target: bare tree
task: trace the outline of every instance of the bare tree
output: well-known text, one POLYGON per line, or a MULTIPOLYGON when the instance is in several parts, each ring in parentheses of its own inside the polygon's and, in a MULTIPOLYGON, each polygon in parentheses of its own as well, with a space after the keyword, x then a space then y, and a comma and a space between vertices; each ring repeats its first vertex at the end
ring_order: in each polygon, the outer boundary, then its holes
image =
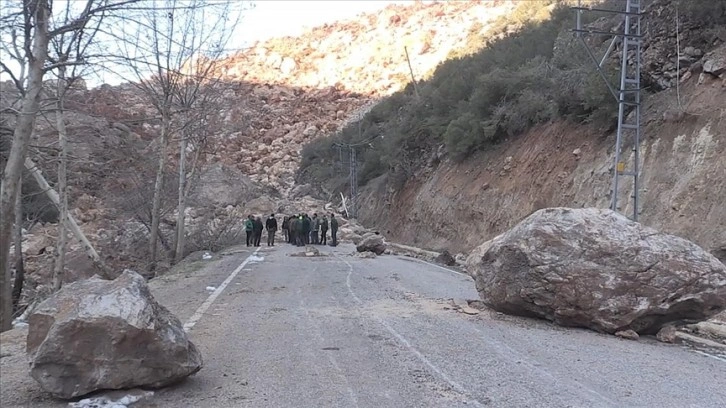
MULTIPOLYGON (((57 81, 55 89, 55 108, 56 127, 58 134, 58 179, 57 183, 59 216, 57 249, 52 281, 52 287, 54 291, 59 290, 62 284, 68 234, 68 222, 69 218, 67 173, 68 163, 68 134, 66 126, 66 118, 65 101, 67 93, 82 74, 83 69, 87 68, 90 57, 87 52, 94 42, 102 20, 98 19, 95 26, 86 25, 85 30, 63 33, 51 39, 51 51, 49 57, 49 61, 57 66, 57 81)), ((86 248, 91 248, 90 257, 99 266, 103 273, 108 273, 103 262, 84 235, 80 240, 86 248)), ((63 19, 68 21, 72 13, 72 2, 66 2, 63 19)), ((83 234, 79 229, 77 233, 83 234)))
POLYGON ((15 211, 14 243, 15 247, 15 275, 12 290, 12 300, 13 314, 18 310, 23 288, 25 275, 24 270, 24 262, 22 250, 22 222, 23 218, 22 207, 22 185, 18 187, 18 193, 16 194, 15 211))
POLYGON ((3 43, 11 43, 2 47, 5 51, 12 50, 15 59, 22 62, 20 70, 8 65, 7 60, 0 61, 0 71, 8 75, 21 93, 22 99, 16 117, 12 142, 0 183, 0 331, 12 328, 12 306, 9 259, 9 252, 15 215, 15 204, 29 143, 40 107, 43 80, 46 73, 61 66, 75 63, 70 61, 60 61, 49 64, 48 55, 50 41, 57 36, 69 33, 79 35, 90 22, 104 18, 107 12, 121 8, 139 0, 87 0, 82 7, 77 7, 77 12, 65 19, 52 16, 52 0, 24 0, 17 3, 4 3, 0 13, 0 37, 3 43))
MULTIPOLYGON (((182 133, 180 147, 179 196, 183 195, 185 181, 186 149, 188 138, 180 130, 186 128, 187 121, 178 117, 181 112, 187 115, 196 109, 199 91, 208 81, 207 74, 213 72, 214 60, 221 55, 234 27, 239 19, 238 2, 205 0, 166 0, 153 3, 153 7, 143 10, 128 20, 128 24, 116 27, 113 36, 118 39, 121 52, 115 63, 125 66, 134 83, 143 93, 156 110, 160 119, 160 129, 155 141, 157 150, 157 162, 152 203, 150 237, 149 243, 150 261, 149 269, 153 271, 156 267, 164 185, 168 154, 167 150, 169 143, 176 134, 182 133)), ((183 239, 178 238, 183 232, 183 225, 177 235, 177 246, 183 245, 183 239)), ((178 206, 181 210, 182 224, 184 203, 182 197, 178 206)))
POLYGON ((194 62, 187 74, 188 78, 179 89, 175 99, 179 106, 181 127, 179 145, 178 167, 177 218, 175 235, 174 262, 180 262, 184 255, 185 239, 185 222, 186 202, 193 185, 194 176, 198 167, 200 156, 204 150, 213 130, 214 116, 219 114, 221 108, 220 103, 226 87, 221 80, 220 70, 218 70, 219 56, 215 55, 211 58, 206 58, 194 62), (195 154, 187 171, 187 151, 191 151, 195 154))

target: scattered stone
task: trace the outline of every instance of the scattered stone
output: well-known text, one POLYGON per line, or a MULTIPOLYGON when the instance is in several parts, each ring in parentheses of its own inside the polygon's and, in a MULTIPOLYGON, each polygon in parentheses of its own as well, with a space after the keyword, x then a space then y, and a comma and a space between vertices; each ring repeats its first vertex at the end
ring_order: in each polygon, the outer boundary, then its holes
POLYGON ((687 56, 692 57, 699 58, 703 56, 703 52, 701 49, 695 48, 691 46, 689 46, 684 49, 684 52, 687 56))
POLYGON ((561 325, 585 327, 612 334, 627 327, 640 334, 654 334, 669 322, 697 322, 715 315, 726 308, 726 266, 692 242, 645 227, 609 210, 553 208, 537 211, 509 231, 475 249, 467 261, 467 269, 474 279, 481 298, 491 308, 508 314, 541 317, 561 325))
POLYGON ((320 251, 316 248, 312 246, 306 246, 305 252, 305 256, 309 257, 320 256, 320 251))
POLYGON ((581 156, 582 152, 583 151, 579 148, 577 148, 573 150, 573 155, 575 155, 578 159, 581 156))
POLYGON ((726 345, 717 342, 712 340, 707 339, 690 334, 679 331, 676 334, 677 340, 683 342, 699 347, 714 349, 721 351, 722 353, 726 353, 726 345))
POLYGON ((364 252, 355 252, 353 255, 353 256, 364 259, 370 259, 377 258, 377 255, 373 252, 366 251, 364 252))
POLYGON ((468 300, 453 298, 451 303, 455 310, 470 315, 476 315, 480 313, 480 310, 470 307, 468 300))
POLYGON ((660 341, 666 343, 674 343, 677 338, 677 330, 675 326, 671 325, 667 325, 660 329, 656 335, 656 338, 660 341))
POLYGON ((706 336, 714 338, 726 340, 726 325, 722 324, 718 324, 711 322, 699 322, 693 326, 697 333, 706 335, 706 336))
POLYGON ((629 330, 619 331, 615 332, 615 336, 630 340, 637 340, 639 339, 639 335, 635 331, 628 329, 629 330))
POLYGON ((369 251, 379 255, 383 254, 386 250, 386 245, 382 236, 378 234, 372 233, 368 233, 362 237, 361 241, 357 244, 356 249, 358 252, 362 252, 369 251))
POLYGON ((710 74, 717 77, 723 74, 726 70, 726 45, 722 45, 722 46, 711 52, 704 57, 703 72, 710 74))
POLYGON ((121 389, 137 387, 162 387, 179 381, 201 369, 202 357, 195 345, 189 340, 179 320, 165 308, 155 301, 143 277, 135 272, 127 270, 113 281, 103 280, 96 276, 69 284, 39 305, 29 318, 30 325, 27 340, 27 349, 31 362, 31 375, 44 389, 56 397, 68 399, 103 389, 121 389))
POLYGON ((355 233, 352 233, 347 236, 347 237, 353 244, 357 245, 361 242, 363 238, 362 236, 355 233))
POLYGON ((456 259, 450 254, 448 250, 444 250, 436 257, 435 262, 448 266, 455 266, 456 264, 456 259))
POLYGON ((726 264, 726 244, 723 245, 715 249, 711 250, 711 254, 713 255, 723 263, 726 264))

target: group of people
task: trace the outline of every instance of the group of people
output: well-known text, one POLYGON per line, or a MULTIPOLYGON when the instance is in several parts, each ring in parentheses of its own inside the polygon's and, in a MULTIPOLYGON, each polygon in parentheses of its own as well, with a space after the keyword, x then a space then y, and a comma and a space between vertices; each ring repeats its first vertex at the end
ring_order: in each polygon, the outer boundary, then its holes
MULTIPOLYGON (((319 245, 327 245, 328 230, 331 234, 330 246, 337 246, 337 241, 338 221, 332 212, 329 219, 325 213, 321 218, 316 213, 311 217, 304 213, 300 214, 291 216, 284 216, 281 228, 283 232, 286 242, 298 246, 302 246, 310 244, 319 245)), ((278 224, 275 214, 271 214, 263 224, 261 217, 255 217, 250 214, 245 222, 246 240, 246 246, 260 246, 263 229, 267 231, 267 246, 275 246, 275 235, 278 229, 278 224)))

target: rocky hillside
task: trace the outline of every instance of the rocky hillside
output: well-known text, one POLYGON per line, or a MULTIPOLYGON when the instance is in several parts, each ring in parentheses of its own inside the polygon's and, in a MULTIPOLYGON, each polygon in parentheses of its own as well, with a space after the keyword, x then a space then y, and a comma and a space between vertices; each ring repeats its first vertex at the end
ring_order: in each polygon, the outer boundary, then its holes
MULTIPOLYGON (((363 140, 373 140, 359 155, 361 193, 360 218, 364 224, 377 226, 395 240, 433 249, 447 249, 452 253, 465 252, 503 232, 536 209, 553 206, 607 207, 610 199, 616 105, 579 44, 568 31, 575 18, 569 9, 548 7, 552 2, 529 2, 516 11, 530 17, 528 24, 468 57, 447 61, 420 87, 421 98, 408 89, 382 101, 362 120, 363 140), (550 16, 544 20, 535 13, 538 6, 550 16)), ((721 2, 685 2, 674 0, 654 0, 646 3, 643 83, 646 88, 642 151, 641 222, 693 240, 711 251, 726 245, 725 225, 726 171, 722 158, 726 148, 726 125, 723 121, 726 61, 726 6, 721 2), (674 22, 679 15, 678 33, 674 22)), ((347 180, 314 163, 334 163, 335 157, 326 153, 332 140, 360 141, 355 123, 332 139, 318 141, 309 147, 298 180, 315 185, 315 178, 328 182, 321 190, 347 189, 347 180)), ((599 30, 616 30, 623 23, 611 16, 596 16, 585 23, 599 30)), ((621 186, 622 212, 631 213, 628 186, 621 186)), ((607 41, 594 41, 589 45, 604 53, 607 41)), ((617 73, 617 58, 605 65, 609 74, 617 73)), ((622 2, 612 1, 608 6, 622 6, 622 2)))
POLYGON ((459 54, 462 47, 469 43, 471 38, 483 35, 491 22, 513 10, 516 5, 513 1, 492 1, 418 2, 402 5, 390 5, 378 13, 364 14, 354 19, 337 22, 310 29, 300 37, 283 37, 255 44, 251 49, 228 58, 221 69, 229 80, 261 84, 276 84, 294 88, 317 89, 335 87, 371 97, 380 97, 397 91, 411 80, 411 70, 418 80, 428 77, 434 68, 453 54, 459 54), (411 69, 407 63, 406 51, 410 57, 411 69))
MULTIPOLYGON (((311 29, 300 37, 271 39, 230 57, 220 63, 222 79, 219 109, 212 115, 207 143, 200 155, 186 219, 191 227, 190 250, 210 247, 210 240, 220 232, 215 229, 248 213, 311 211, 325 204, 307 197, 304 187, 295 189, 294 174, 298 167, 303 146, 314 139, 335 133, 381 98, 403 88, 411 80, 406 55, 407 50, 415 77, 424 78, 451 53, 465 54, 473 38, 484 32, 492 21, 515 7, 512 1, 396 4, 376 13, 311 29)), ((150 201, 155 168, 155 138, 161 126, 150 104, 133 84, 86 89, 81 83, 72 90, 68 106, 72 111, 68 119, 70 144, 72 148, 69 181, 72 212, 93 244, 114 268, 131 267, 144 272, 150 201)), ((24 185, 26 196, 39 198, 36 203, 26 202, 26 216, 41 223, 29 223, 24 245, 31 290, 48 278, 54 254, 57 214, 30 181, 24 185)), ((54 185, 57 152, 53 147, 57 139, 52 118, 39 120, 31 155, 54 185)), ((163 201, 162 246, 169 250, 175 221, 175 202, 178 138, 174 136, 168 150, 167 182, 163 201)), ((71 281, 96 272, 75 241, 68 256, 67 277, 71 281)), ((13 85, 8 82, 2 84, 3 107, 13 102, 13 85)), ((236 239, 233 231, 226 231, 228 241, 236 239)))

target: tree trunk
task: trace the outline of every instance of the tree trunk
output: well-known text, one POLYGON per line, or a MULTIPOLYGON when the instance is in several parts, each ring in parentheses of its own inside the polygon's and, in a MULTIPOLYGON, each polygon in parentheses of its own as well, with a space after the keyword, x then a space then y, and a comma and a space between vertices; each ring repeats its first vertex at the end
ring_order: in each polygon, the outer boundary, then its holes
MULTIPOLYGON (((66 223, 66 227, 82 244, 87 254, 94 264, 101 272, 103 277, 107 279, 111 278, 109 271, 107 267, 84 234, 71 214, 67 211, 67 217, 60 220, 66 223)), ((25 163, 25 167, 30 172, 40 187, 57 207, 60 207, 60 199, 58 194, 48 183, 44 176, 31 159, 26 158, 25 163)))
POLYGON ((39 0, 25 7, 32 7, 33 33, 32 58, 29 58, 29 64, 27 88, 22 103, 22 107, 18 115, 13 137, 12 144, 0 185, 0 331, 12 329, 12 301, 11 278, 9 260, 9 251, 12 238, 12 228, 15 220, 14 211, 16 196, 29 141, 34 128, 36 116, 39 110, 41 92, 44 73, 43 67, 47 59, 49 38, 48 32, 49 14, 50 7, 47 0, 39 0))
POLYGON ((186 197, 185 190, 186 170, 185 165, 186 157, 187 137, 183 136, 180 143, 179 166, 178 206, 175 254, 175 264, 181 261, 184 253, 185 225, 185 219, 186 197))
POLYGON ((152 222, 150 236, 150 271, 154 271, 156 266, 157 244, 159 232, 159 227, 161 215, 161 201, 163 189, 164 175, 164 171, 166 159, 166 146, 170 123, 170 116, 168 108, 164 107, 162 115, 162 126, 159 139, 158 154, 158 165, 155 183, 152 207, 152 222))
POLYGON ((15 274, 12 291, 13 314, 15 314, 18 310, 24 283, 24 263, 22 249, 22 223, 23 219, 22 204, 22 178, 16 195, 15 210, 15 225, 14 229, 15 253, 15 274))
MULTIPOLYGON (((64 114, 65 74, 65 67, 61 66, 59 70, 57 89, 57 105, 56 118, 59 141, 59 154, 58 177, 59 207, 60 220, 68 219, 67 177, 67 135, 64 114)), ((67 236, 66 222, 59 222, 58 229, 58 236, 56 258, 52 281, 52 291, 57 291, 61 288, 64 274, 67 236)))

